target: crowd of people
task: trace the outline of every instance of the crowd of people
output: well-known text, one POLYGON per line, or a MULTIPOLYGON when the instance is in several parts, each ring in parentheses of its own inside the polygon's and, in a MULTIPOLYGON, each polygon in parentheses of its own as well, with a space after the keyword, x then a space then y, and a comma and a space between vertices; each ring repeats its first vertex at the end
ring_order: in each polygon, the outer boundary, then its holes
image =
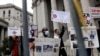
MULTIPOLYGON (((9 38, 9 42, 10 46, 9 44, 10 49, 12 49, 12 56, 19 56, 19 48, 18 50, 19 46, 19 42, 21 42, 21 43, 20 47, 21 45, 20 49, 21 47, 21 52, 23 52, 22 45, 22 39, 21 38, 23 37, 18 38, 20 37, 13 35, 15 36, 10 36, 9 38)), ((59 56, 63 55, 61 56, 67 56, 67 53, 64 48, 65 47, 63 41, 62 37, 63 37, 65 30, 64 24, 63 26, 62 24, 62 29, 61 30, 57 29, 54 30, 54 37, 53 38, 57 39, 57 38, 61 39, 60 43, 59 52, 59 56)), ((31 38, 30 40, 29 38, 29 49, 30 49, 32 53, 29 54, 32 56, 33 56, 32 52, 33 54, 35 47, 35 42, 34 44, 35 39, 31 38)), ((49 32, 48 28, 43 28, 41 32, 42 32, 44 37, 48 37, 49 36, 49 32)), ((90 48, 86 48, 87 54, 87 56, 91 56, 92 49, 90 48)), ((76 49, 76 56, 79 56, 79 51, 80 50, 76 49)), ((97 49, 100 53, 100 48, 98 48, 97 49)), ((100 30, 98 30, 98 32, 99 34, 100 30)), ((98 37, 99 37, 99 36, 98 35, 98 37)))

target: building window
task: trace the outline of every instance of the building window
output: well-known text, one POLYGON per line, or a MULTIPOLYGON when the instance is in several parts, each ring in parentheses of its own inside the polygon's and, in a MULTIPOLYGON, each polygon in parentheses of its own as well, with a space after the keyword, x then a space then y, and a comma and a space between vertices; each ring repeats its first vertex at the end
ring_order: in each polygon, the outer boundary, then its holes
POLYGON ((19 19, 19 16, 16 17, 19 19))
POLYGON ((11 15, 11 10, 9 10, 8 13, 8 17, 12 16, 11 15))
POLYGON ((3 17, 5 17, 5 11, 3 11, 3 17))
POLYGON ((19 14, 19 12, 16 13, 19 14))
POLYGON ((33 18, 31 19, 32 21, 33 24, 33 18))
POLYGON ((22 19, 22 14, 20 14, 20 18, 22 19))

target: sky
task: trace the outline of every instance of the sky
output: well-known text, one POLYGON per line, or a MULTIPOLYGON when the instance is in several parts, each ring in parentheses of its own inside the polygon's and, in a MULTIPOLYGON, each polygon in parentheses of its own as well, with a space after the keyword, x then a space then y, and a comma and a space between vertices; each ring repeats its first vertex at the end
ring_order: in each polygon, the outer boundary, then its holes
MULTIPOLYGON (((22 0, 0 0, 0 5, 7 4, 7 3, 11 3, 21 8, 22 8, 22 0)), ((32 13, 33 13, 32 8, 32 0, 27 0, 27 10, 32 13)))

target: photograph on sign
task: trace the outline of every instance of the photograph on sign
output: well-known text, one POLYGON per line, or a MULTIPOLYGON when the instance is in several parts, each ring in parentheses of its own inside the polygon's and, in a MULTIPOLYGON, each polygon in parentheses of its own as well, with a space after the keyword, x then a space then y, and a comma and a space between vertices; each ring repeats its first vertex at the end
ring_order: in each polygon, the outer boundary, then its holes
POLYGON ((71 39, 72 42, 71 42, 73 46, 71 47, 76 48, 78 47, 77 42, 77 36, 74 34, 72 34, 70 35, 71 39))
MULTIPOLYGON (((96 28, 95 26, 90 26, 92 27, 86 27, 87 30, 84 30, 84 27, 82 27, 82 31, 84 42, 86 48, 98 48, 99 46, 98 38, 96 28)), ((70 36, 69 34, 71 45, 71 49, 78 48, 77 42, 77 38, 74 28, 70 28, 70 36)))
POLYGON ((43 45, 43 52, 52 52, 53 48, 53 46, 51 45, 43 45))
POLYGON ((29 29, 28 33, 29 31, 28 35, 29 33, 29 38, 34 38, 38 37, 38 26, 36 25, 29 25, 29 29))
POLYGON ((89 13, 84 13, 83 15, 87 26, 93 26, 93 22, 91 18, 89 13))
POLYGON ((76 48, 78 47, 77 42, 77 38, 74 28, 71 28, 69 29, 70 33, 69 37, 70 37, 71 49, 76 48))
POLYGON ((20 27, 8 27, 8 36, 12 36, 16 35, 17 36, 21 36, 21 32, 20 27))
POLYGON ((70 13, 69 12, 61 11, 52 10, 51 15, 51 21, 64 23, 70 23, 70 13))
POLYGON ((42 52, 42 46, 35 46, 36 50, 36 52, 42 52))

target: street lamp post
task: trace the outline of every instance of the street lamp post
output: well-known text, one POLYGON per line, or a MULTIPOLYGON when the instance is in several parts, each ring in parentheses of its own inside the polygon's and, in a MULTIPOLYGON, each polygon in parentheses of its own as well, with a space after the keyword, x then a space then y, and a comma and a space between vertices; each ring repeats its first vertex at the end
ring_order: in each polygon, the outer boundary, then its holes
POLYGON ((29 45, 28 40, 29 42, 28 37, 28 26, 27 13, 27 2, 26 1, 28 0, 22 0, 23 8, 22 12, 23 18, 23 35, 22 39, 23 45, 23 55, 26 56, 30 56, 29 53, 29 45))
POLYGON ((87 53, 85 48, 84 41, 81 29, 81 27, 79 19, 80 18, 77 11, 76 10, 74 3, 74 0, 68 0, 70 7, 69 5, 71 15, 72 15, 73 24, 74 26, 77 37, 78 44, 78 48, 79 52, 78 50, 79 56, 87 56, 87 53))

